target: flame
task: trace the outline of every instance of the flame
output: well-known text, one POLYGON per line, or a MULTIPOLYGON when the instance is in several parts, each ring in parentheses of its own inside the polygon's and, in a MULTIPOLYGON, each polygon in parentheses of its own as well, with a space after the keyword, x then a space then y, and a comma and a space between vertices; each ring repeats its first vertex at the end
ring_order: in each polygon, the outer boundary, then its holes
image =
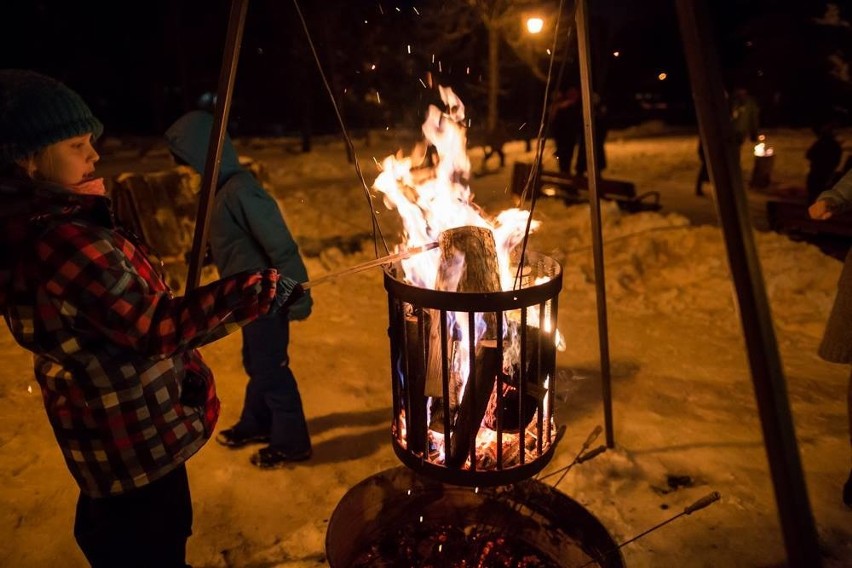
MULTIPOLYGON (((514 208, 503 211, 495 218, 489 218, 479 206, 473 203, 473 195, 466 181, 470 178, 471 165, 466 150, 465 106, 449 87, 439 86, 440 97, 446 106, 445 112, 431 104, 422 131, 425 139, 436 151, 437 159, 427 180, 416 180, 415 171, 422 168, 423 158, 418 156, 389 156, 383 160, 381 172, 372 186, 382 193, 386 207, 398 210, 403 222, 405 243, 408 248, 436 241, 443 230, 464 226, 475 226, 490 229, 495 237, 502 285, 504 290, 512 289, 514 275, 510 267, 510 252, 522 241, 530 212, 514 208)), ((401 261, 406 279, 416 286, 435 289, 441 254, 438 249, 401 261)), ((534 231, 541 223, 533 221, 529 230, 534 231)), ((461 267, 464 258, 454 260, 461 267)))

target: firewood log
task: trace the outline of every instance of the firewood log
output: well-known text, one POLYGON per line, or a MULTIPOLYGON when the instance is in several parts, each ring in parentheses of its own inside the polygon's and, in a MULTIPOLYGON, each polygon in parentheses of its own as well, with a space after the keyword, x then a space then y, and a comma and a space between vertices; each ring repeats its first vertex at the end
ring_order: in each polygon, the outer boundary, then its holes
MULTIPOLYGON (((462 292, 495 292, 501 290, 495 241, 489 228, 466 226, 443 231, 439 239, 442 258, 436 282, 436 289, 462 292)), ((485 413, 496 376, 501 366, 500 351, 497 347, 497 322, 495 313, 489 311, 483 315, 487 329, 476 348, 474 364, 455 414, 454 424, 447 450, 446 465, 461 468, 474 445, 476 436, 485 413)), ((427 367, 427 382, 443 379, 442 365, 448 365, 451 361, 444 361, 440 347, 440 325, 437 330, 438 338, 437 353, 431 353, 427 367)), ((430 349, 437 346, 430 340, 430 349)))
POLYGON ((426 406, 425 385, 425 347, 422 314, 415 313, 405 316, 405 344, 407 368, 403 369, 407 386, 408 397, 404 402, 406 409, 406 432, 408 448, 412 453, 422 453, 426 447, 426 406))

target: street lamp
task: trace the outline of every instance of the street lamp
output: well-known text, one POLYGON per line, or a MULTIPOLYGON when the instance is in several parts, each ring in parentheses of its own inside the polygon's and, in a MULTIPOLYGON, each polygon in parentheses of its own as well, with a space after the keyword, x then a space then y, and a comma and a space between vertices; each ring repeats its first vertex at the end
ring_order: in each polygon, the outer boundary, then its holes
POLYGON ((531 34, 537 34, 541 32, 544 26, 544 21, 542 17, 536 16, 531 16, 526 19, 526 23, 527 31, 531 34))

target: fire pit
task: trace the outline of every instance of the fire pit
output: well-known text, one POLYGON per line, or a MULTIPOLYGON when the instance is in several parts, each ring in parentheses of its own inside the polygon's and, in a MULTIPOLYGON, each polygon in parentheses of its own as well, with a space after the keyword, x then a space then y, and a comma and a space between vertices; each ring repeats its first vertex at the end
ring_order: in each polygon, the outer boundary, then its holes
POLYGON ((490 566, 575 568, 591 561, 597 566, 620 568, 625 564, 617 545, 600 522, 579 504, 546 484, 531 480, 504 487, 479 489, 448 485, 420 475, 403 466, 381 472, 364 480, 347 492, 331 516, 326 537, 326 553, 330 568, 362 568, 394 566, 428 566, 465 567, 490 566))
POLYGON ((549 257, 527 252, 518 290, 480 292, 451 291, 422 288, 405 282, 398 264, 385 271, 384 281, 389 299, 389 326, 393 397, 393 446, 398 457, 408 467, 443 482, 477 487, 507 484, 533 476, 550 461, 559 435, 554 422, 552 393, 555 371, 557 302, 561 284, 561 266, 549 257))

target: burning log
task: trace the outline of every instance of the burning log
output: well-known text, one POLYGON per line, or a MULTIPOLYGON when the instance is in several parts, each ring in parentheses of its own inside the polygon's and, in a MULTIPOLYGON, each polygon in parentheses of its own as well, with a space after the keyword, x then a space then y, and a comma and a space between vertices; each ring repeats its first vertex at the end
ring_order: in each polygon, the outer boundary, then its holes
POLYGON ((497 397, 497 388, 490 398, 484 424, 488 429, 498 430, 498 412, 500 429, 505 432, 515 432, 523 430, 530 422, 547 392, 543 384, 544 376, 539 372, 541 336, 540 328, 525 324, 526 333, 522 335, 525 345, 521 346, 525 355, 518 363, 513 365, 505 383, 502 384, 502 396, 497 397))
MULTIPOLYGON (((459 468, 465 461, 469 452, 473 450, 476 436, 487 408, 497 373, 501 367, 501 355, 497 345, 498 335, 496 314, 492 312, 483 314, 485 329, 481 339, 475 347, 474 364, 457 408, 449 409, 455 415, 452 421, 454 425, 447 450, 446 465, 459 468)), ((435 289, 458 292, 496 292, 501 290, 495 241, 490 229, 471 226, 448 229, 442 233, 439 240, 442 257, 435 289)), ((448 346, 443 347, 441 321, 433 316, 430 328, 429 356, 426 370, 427 392, 436 394, 436 386, 443 384, 444 367, 455 361, 444 356, 444 352, 456 352, 448 346)), ((470 333, 474 331, 473 323, 469 322, 470 333)), ((469 338, 470 344, 474 344, 473 338, 469 338)))
POLYGON ((404 375, 409 384, 408 397, 404 402, 406 409, 406 434, 408 446, 412 452, 421 453, 426 450, 426 407, 425 384, 425 359, 426 355, 422 338, 424 332, 423 325, 422 311, 416 310, 421 313, 419 318, 417 313, 405 316, 405 344, 407 368, 404 375))

